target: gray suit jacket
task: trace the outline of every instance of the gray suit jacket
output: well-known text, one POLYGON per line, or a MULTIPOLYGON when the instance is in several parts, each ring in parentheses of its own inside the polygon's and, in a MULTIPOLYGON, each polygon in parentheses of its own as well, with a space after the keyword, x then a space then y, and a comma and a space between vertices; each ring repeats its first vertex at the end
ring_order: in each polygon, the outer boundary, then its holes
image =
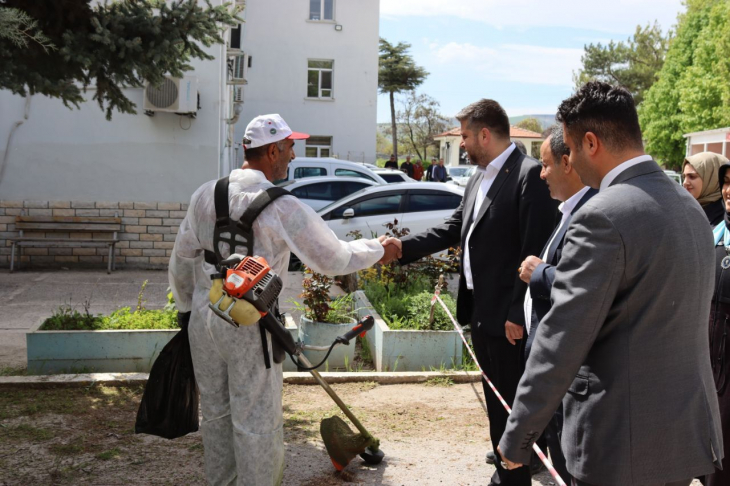
POLYGON ((562 443, 569 472, 578 479, 596 485, 635 485, 671 482, 711 473, 723 456, 721 426, 709 355, 708 322, 713 288, 714 266, 713 236, 700 205, 680 186, 669 179, 653 161, 638 164, 619 174, 612 185, 592 198, 572 217, 551 295, 553 306, 540 324, 500 447, 508 459, 529 464, 532 447, 562 399, 565 415, 562 443))

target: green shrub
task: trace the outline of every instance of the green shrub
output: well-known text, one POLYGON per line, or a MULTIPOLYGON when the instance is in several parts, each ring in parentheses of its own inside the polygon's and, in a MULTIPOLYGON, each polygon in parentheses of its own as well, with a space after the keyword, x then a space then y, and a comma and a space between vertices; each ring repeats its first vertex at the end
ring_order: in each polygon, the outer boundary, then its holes
POLYGON ((115 310, 109 316, 99 315, 92 315, 89 311, 91 304, 90 300, 83 302, 84 312, 80 312, 72 306, 67 304, 60 306, 42 325, 39 330, 60 330, 64 331, 79 330, 91 331, 96 330, 132 330, 155 329, 178 329, 177 312, 172 294, 168 293, 168 303, 163 310, 151 310, 145 308, 143 295, 148 281, 144 281, 138 296, 137 304, 133 312, 130 307, 125 307, 115 310))

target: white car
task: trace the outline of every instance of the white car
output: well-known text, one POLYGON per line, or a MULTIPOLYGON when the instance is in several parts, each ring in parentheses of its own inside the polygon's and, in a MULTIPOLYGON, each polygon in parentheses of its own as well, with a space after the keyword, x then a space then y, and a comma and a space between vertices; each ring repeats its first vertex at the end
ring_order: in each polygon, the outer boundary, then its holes
POLYGON ((384 225, 397 219, 399 228, 408 228, 411 234, 421 232, 440 224, 451 217, 463 198, 464 189, 455 185, 432 182, 407 182, 398 184, 373 186, 357 192, 318 211, 319 215, 324 219, 340 240, 352 240, 347 234, 355 230, 359 231, 365 239, 385 234, 387 230, 384 225))
POLYGON ((311 207, 316 211, 334 202, 350 195, 362 189, 380 184, 363 178, 332 176, 324 177, 311 177, 289 181, 279 184, 279 186, 287 190, 303 202, 311 207))
POLYGON ((407 174, 399 170, 391 169, 378 168, 373 170, 376 174, 383 178, 387 183, 414 182, 414 179, 410 178, 407 174))
POLYGON ((301 179, 311 177, 327 176, 356 177, 372 181, 381 184, 385 184, 384 180, 370 169, 364 166, 363 164, 331 158, 296 157, 289 165, 286 178, 274 182, 278 185, 288 180, 301 179))
POLYGON ((458 186, 465 187, 468 181, 475 172, 477 166, 456 166, 452 167, 448 167, 448 173, 451 180, 447 181, 449 183, 454 184, 458 186))

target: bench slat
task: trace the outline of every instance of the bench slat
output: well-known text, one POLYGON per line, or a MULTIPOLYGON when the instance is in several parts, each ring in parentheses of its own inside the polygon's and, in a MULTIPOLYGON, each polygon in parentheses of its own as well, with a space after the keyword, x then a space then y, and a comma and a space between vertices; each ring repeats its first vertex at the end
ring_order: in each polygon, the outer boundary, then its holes
POLYGON ((31 223, 27 222, 17 222, 15 225, 16 229, 31 230, 55 230, 59 231, 76 230, 82 230, 88 232, 108 232, 121 231, 121 224, 97 224, 75 223, 41 223, 35 222, 31 223))
POLYGON ((7 239, 10 241, 16 241, 20 243, 25 242, 62 242, 71 244, 78 243, 102 243, 106 244, 119 242, 121 240, 115 239, 106 239, 70 238, 46 238, 24 237, 11 237, 7 239))
POLYGON ((97 224, 106 224, 110 223, 115 224, 121 224, 121 218, 117 217, 87 217, 65 216, 26 216, 20 215, 16 217, 16 222, 39 223, 74 223, 97 224))

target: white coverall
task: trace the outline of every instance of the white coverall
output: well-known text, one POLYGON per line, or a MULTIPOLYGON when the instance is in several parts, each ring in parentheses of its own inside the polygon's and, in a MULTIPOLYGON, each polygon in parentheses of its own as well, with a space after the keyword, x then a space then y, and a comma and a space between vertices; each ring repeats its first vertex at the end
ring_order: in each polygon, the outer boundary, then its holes
MULTIPOLYGON (((215 273, 214 267, 203 260, 203 250, 212 251, 215 216, 214 195, 215 180, 202 185, 193 195, 187 214, 180 227, 169 263, 169 280, 179 312, 192 312, 189 327, 189 336, 196 379, 200 390, 200 400, 203 418, 202 427, 206 479, 213 485, 275 485, 281 482, 284 464, 282 397, 282 365, 271 362, 271 369, 265 368, 259 324, 235 328, 212 313, 208 307, 211 274, 215 273)), ((316 213, 293 196, 282 196, 263 210, 253 225, 254 241, 254 254, 265 258, 275 273, 286 280, 290 251, 294 251, 302 262, 317 272, 329 275, 347 274, 373 265, 383 256, 383 248, 377 240, 340 241, 316 213)), ((273 186, 259 170, 239 169, 230 173, 229 196, 230 217, 237 221, 255 197, 265 189, 273 186)))

